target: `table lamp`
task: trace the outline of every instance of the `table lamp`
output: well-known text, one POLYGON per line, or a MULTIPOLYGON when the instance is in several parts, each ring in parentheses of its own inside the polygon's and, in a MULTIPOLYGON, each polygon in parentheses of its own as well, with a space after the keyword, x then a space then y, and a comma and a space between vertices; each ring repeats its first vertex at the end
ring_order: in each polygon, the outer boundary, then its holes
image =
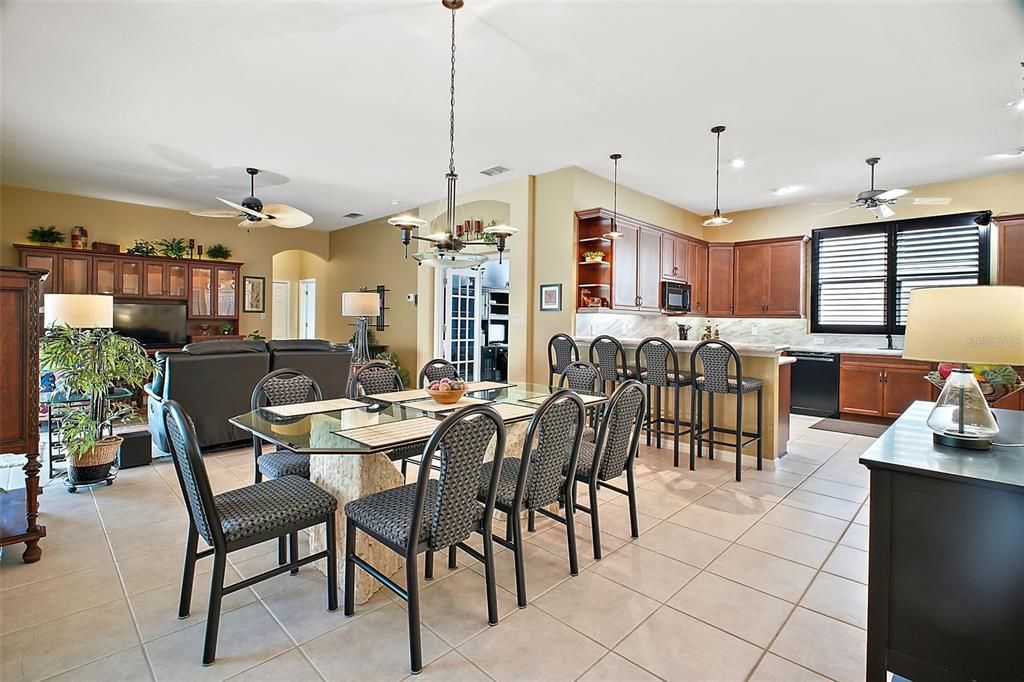
POLYGON ((355 340, 351 364, 356 365, 363 365, 369 362, 368 335, 368 317, 379 315, 380 295, 375 292, 343 292, 342 297, 342 315, 347 316, 353 316, 357 318, 355 340))
POLYGON ((927 420, 936 444, 978 450, 990 449, 993 437, 998 433, 998 425, 968 364, 1024 365, 1024 286, 963 286, 953 287, 919 288, 911 291, 903 355, 905 359, 959 363, 959 367, 951 372, 927 420))
POLYGON ((66 294, 44 294, 44 326, 48 328, 55 324, 60 325, 67 325, 75 329, 108 328, 113 328, 113 297, 108 295, 66 294))

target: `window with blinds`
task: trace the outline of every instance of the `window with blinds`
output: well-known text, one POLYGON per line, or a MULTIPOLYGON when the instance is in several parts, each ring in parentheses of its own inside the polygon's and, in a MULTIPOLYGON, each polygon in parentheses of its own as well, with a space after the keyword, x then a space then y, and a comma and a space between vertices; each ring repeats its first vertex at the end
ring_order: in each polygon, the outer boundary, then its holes
POLYGON ((904 334, 910 293, 918 287, 988 284, 988 228, 976 225, 972 219, 979 214, 971 213, 868 225, 819 229, 812 232, 812 333, 847 333, 904 334))

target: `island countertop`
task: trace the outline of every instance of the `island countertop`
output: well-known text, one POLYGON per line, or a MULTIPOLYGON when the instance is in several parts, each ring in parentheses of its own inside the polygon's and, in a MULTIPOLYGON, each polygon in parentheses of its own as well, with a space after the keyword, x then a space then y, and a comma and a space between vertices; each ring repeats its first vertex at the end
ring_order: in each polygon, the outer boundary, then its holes
MULTIPOLYGON (((719 339, 730 344, 741 356, 762 357, 776 357, 785 351, 790 349, 790 345, 782 344, 760 344, 744 342, 734 342, 727 339, 719 339)), ((677 352, 690 352, 701 342, 697 340, 680 340, 666 339, 677 352)), ((640 338, 617 338, 624 347, 635 348, 645 339, 640 338)), ((574 336, 576 343, 589 346, 595 337, 574 336)))

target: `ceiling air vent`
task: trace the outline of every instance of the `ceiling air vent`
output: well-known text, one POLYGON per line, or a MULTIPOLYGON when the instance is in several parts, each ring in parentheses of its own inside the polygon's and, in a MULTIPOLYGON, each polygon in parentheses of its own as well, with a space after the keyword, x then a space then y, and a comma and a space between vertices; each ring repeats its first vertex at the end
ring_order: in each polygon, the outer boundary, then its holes
POLYGON ((364 216, 364 214, 357 212, 350 212, 342 216, 345 219, 354 219, 359 218, 364 216))
POLYGON ((485 169, 479 172, 482 174, 488 176, 495 176, 507 172, 511 169, 498 165, 485 169))

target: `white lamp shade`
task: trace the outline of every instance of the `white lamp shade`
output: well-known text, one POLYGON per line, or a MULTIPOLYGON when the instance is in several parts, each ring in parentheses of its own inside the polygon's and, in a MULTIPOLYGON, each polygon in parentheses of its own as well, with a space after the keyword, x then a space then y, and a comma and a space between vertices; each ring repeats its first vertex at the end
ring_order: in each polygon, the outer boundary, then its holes
POLYGON ((54 324, 68 326, 81 329, 90 328, 113 328, 113 297, 105 295, 63 294, 44 294, 44 323, 47 328, 54 324))
POLYGON ((379 315, 380 295, 375 292, 344 292, 342 295, 342 313, 344 316, 367 317, 379 315))
POLYGON ((952 287, 921 288, 911 291, 903 356, 907 359, 974 364, 1024 365, 1024 286, 966 286, 952 287))

